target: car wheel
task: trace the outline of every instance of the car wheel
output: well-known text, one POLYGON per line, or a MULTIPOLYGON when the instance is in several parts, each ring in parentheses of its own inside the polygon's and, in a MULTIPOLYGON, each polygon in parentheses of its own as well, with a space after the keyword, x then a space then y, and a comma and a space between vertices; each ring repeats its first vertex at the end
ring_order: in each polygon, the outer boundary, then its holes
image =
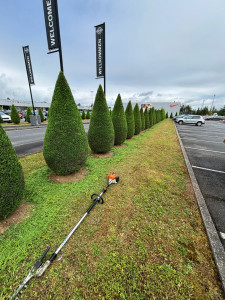
POLYGON ((200 126, 203 124, 201 122, 196 122, 198 123, 195 125, 200 126))
POLYGON ((183 123, 183 121, 181 120, 177 123, 180 125, 184 124, 183 123))

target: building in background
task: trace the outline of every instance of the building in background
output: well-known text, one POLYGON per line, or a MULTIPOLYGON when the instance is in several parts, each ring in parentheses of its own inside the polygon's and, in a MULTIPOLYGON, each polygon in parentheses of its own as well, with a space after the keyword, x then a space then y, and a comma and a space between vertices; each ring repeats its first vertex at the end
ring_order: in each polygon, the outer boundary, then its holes
MULTIPOLYGON (((1 106, 3 110, 10 110, 11 106, 14 104, 18 111, 22 111, 27 109, 27 108, 32 106, 32 105, 31 101, 27 101, 12 99, 8 98, 6 99, 0 99, 0 106, 1 106)), ((48 110, 50 106, 50 103, 46 102, 47 101, 39 102, 36 101, 34 104, 35 104, 35 109, 37 109, 41 108, 45 111, 49 111, 48 110)))

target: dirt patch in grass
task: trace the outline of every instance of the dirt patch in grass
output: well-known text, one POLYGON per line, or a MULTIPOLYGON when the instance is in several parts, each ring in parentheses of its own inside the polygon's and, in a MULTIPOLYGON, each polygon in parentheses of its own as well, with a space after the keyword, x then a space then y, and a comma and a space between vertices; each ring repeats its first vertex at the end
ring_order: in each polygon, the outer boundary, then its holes
POLYGON ((122 145, 114 145, 115 148, 123 148, 127 146, 124 144, 120 144, 122 145))
POLYGON ((0 234, 4 233, 11 225, 15 225, 17 224, 28 217, 29 217, 30 213, 30 212, 32 209, 32 205, 29 204, 23 200, 16 210, 6 218, 0 222, 0 234))
POLYGON ((90 154, 91 157, 98 158, 109 158, 113 156, 114 155, 113 152, 107 152, 109 153, 100 154, 96 154, 94 153, 90 154))
POLYGON ((58 183, 62 183, 77 182, 83 179, 84 179, 88 172, 88 170, 86 169, 80 169, 78 172, 64 176, 60 175, 57 175, 53 173, 50 174, 49 179, 52 182, 58 183))

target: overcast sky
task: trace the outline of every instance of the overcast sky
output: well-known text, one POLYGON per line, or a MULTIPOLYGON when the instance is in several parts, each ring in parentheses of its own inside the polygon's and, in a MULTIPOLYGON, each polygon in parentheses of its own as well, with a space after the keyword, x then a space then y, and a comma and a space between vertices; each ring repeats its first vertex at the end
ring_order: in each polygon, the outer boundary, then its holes
MULTIPOLYGON (((178 101, 196 108, 201 107, 203 102, 210 107, 215 93, 215 105, 218 109, 225 105, 225 0, 92 0, 58 0, 62 48, 64 64, 64 73, 71 88, 76 103, 91 104, 99 84, 103 84, 103 79, 96 79, 95 25, 106 22, 106 86, 107 100, 109 104, 113 104, 119 92, 124 103, 130 100, 142 103, 147 103, 167 101, 178 101)), ((51 101, 55 83, 60 69, 58 53, 47 55, 48 51, 42 0, 0 0, 0 9, 1 13, 0 24, 0 98, 13 98, 28 101, 30 97, 22 49, 21 47, 29 44, 35 83, 32 87, 34 101, 51 101)))

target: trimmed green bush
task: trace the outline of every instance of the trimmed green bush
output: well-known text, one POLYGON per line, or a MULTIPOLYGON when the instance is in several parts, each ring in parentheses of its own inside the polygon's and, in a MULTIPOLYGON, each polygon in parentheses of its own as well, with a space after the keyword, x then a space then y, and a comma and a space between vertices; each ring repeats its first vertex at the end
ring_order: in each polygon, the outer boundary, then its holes
POLYGON ((82 112, 81 118, 84 120, 86 117, 84 109, 82 112))
POLYGON ((12 105, 11 110, 11 120, 14 124, 18 124, 20 123, 20 119, 19 114, 17 110, 14 105, 12 105))
POLYGON ((137 135, 140 133, 141 129, 142 122, 141 121, 141 117, 138 104, 136 102, 136 104, 133 111, 134 117, 135 126, 135 130, 134 134, 137 135))
POLYGON ((168 117, 168 111, 166 114, 166 120, 168 117))
POLYGON ((2 220, 8 216, 12 212, 13 212, 20 203, 22 199, 24 188, 24 177, 21 165, 17 157, 15 150, 12 145, 4 129, 0 125, 0 186, 0 220, 2 220))
POLYGON ((55 87, 50 110, 50 116, 48 123, 44 140, 43 154, 47 164, 52 171, 58 175, 67 175, 76 172, 81 168, 87 157, 88 153, 88 143, 84 127, 80 115, 80 113, 75 103, 71 90, 62 71, 60 71, 55 87))
POLYGON ((149 113, 149 117, 150 127, 152 127, 154 125, 153 120, 153 110, 154 109, 150 108, 149 113))
POLYGON ((164 109, 162 107, 161 112, 161 120, 164 120, 166 118, 166 114, 164 109))
POLYGON ((45 118, 44 120, 44 116, 41 108, 39 108, 38 113, 40 116, 41 122, 44 122, 45 118))
POLYGON ((161 110, 156 110, 156 120, 158 124, 161 120, 161 110))
POLYGON ((125 113, 127 122, 127 139, 131 139, 134 136, 135 128, 134 116, 132 106, 131 101, 129 101, 127 106, 126 109, 125 113))
POLYGON ((3 123, 3 120, 1 116, 0 117, 0 123, 3 123))
POLYGON ((86 119, 90 119, 90 112, 91 111, 87 110, 86 117, 86 119))
POLYGON ((171 120, 173 117, 173 113, 171 111, 170 118, 171 120))
POLYGON ((30 123, 30 115, 32 115, 32 112, 30 107, 28 107, 27 110, 26 114, 25 121, 30 123))
POLYGON ((176 116, 178 116, 177 111, 175 115, 176 116))
POLYGON ((145 129, 146 129, 150 128, 149 113, 147 109, 147 107, 144 112, 145 122, 145 129))
POLYGON ((143 110, 143 109, 141 106, 140 112, 142 124, 141 130, 143 130, 141 131, 145 130, 145 120, 143 110))
POLYGON ((110 151, 114 144, 114 130, 112 121, 107 103, 105 97, 103 90, 100 84, 96 95, 94 104, 91 116, 88 134, 88 139, 89 145, 91 149, 94 153, 106 153, 110 151))
POLYGON ((153 107, 152 109, 153 113, 153 124, 156 124, 156 111, 153 107))
POLYGON ((114 144, 116 145, 120 145, 126 140, 127 134, 127 124, 126 117, 122 101, 120 94, 118 94, 111 116, 114 128, 115 135, 115 139, 114 144))

